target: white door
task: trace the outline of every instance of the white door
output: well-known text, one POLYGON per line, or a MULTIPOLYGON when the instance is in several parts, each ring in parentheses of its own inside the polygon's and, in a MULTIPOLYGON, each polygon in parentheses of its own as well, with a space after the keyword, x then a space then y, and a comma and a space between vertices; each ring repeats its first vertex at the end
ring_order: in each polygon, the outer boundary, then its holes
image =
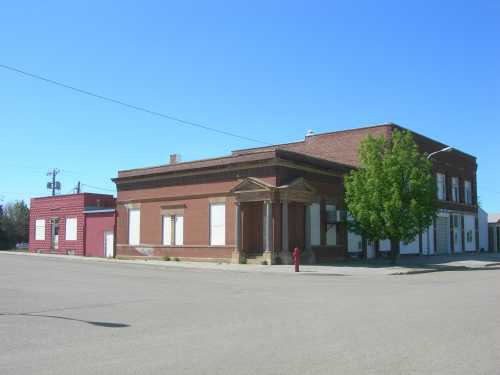
POLYGON ((105 257, 110 258, 114 257, 113 256, 113 252, 114 238, 113 232, 105 232, 104 235, 104 253, 105 257))

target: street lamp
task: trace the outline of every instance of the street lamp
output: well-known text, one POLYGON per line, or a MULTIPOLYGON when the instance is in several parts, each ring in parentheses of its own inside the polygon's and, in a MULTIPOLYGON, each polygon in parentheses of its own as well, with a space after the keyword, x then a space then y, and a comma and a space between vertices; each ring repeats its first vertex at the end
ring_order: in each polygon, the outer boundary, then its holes
POLYGON ((453 150, 453 148, 449 146, 446 147, 440 150, 430 153, 427 157, 427 159, 430 159, 433 155, 443 152, 449 152, 453 150))

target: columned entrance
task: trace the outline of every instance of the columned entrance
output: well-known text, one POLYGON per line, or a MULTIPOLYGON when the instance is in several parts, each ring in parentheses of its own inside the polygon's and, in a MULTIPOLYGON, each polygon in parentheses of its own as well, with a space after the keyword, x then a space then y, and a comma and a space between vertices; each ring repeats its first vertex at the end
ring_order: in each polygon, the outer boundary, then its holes
POLYGON ((270 264, 279 262, 286 263, 291 263, 291 252, 296 246, 304 252, 306 241, 306 205, 310 203, 314 196, 315 190, 301 178, 295 180, 289 184, 277 187, 255 178, 249 178, 245 179, 231 191, 236 196, 235 223, 235 247, 233 255, 233 262, 238 262, 243 259, 270 264))

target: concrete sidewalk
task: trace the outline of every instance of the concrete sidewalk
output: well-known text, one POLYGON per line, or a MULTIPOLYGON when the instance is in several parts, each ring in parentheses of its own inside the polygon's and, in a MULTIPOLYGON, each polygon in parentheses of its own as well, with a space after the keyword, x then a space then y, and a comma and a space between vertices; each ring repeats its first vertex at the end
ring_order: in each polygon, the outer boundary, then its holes
POLYGON ((500 254, 496 253, 492 254, 488 253, 483 254, 444 256, 426 256, 404 257, 399 260, 397 266, 393 266, 385 259, 369 261, 350 261, 329 265, 301 265, 300 273, 296 274, 292 265, 259 265, 204 262, 171 261, 153 260, 129 260, 98 258, 64 255, 40 254, 12 251, 0 251, 1 254, 7 254, 15 256, 40 257, 53 258, 67 261, 90 262, 103 262, 113 264, 130 264, 154 267, 175 268, 187 268, 191 269, 245 272, 249 273, 258 272, 279 274, 310 275, 355 276, 374 276, 407 275, 423 273, 449 271, 485 270, 500 269, 500 254))

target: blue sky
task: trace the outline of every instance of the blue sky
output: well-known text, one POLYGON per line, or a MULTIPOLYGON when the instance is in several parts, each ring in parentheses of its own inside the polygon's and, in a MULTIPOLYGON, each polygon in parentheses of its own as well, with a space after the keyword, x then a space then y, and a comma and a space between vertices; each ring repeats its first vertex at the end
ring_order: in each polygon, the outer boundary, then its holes
MULTIPOLYGON (((181 1, 141 1, 29 2, 17 1, 3 3, 0 15, 0 64, 10 65, 85 89, 192 121, 273 143, 279 143, 303 139, 307 129, 323 132, 387 122, 394 122, 444 142, 478 157, 479 199, 488 212, 500 211, 499 125, 500 121, 500 6, 499 1, 420 1, 412 3, 397 1, 181 1)), ((61 168, 62 193, 68 192, 78 181, 106 189, 115 188, 110 179, 118 170, 165 163, 171 153, 178 152, 186 160, 223 155, 234 149, 257 146, 253 143, 185 126, 88 97, 0 69, 0 139, 2 158, 0 173, 0 197, 6 201, 46 195, 47 169, 54 167, 61 168)))

